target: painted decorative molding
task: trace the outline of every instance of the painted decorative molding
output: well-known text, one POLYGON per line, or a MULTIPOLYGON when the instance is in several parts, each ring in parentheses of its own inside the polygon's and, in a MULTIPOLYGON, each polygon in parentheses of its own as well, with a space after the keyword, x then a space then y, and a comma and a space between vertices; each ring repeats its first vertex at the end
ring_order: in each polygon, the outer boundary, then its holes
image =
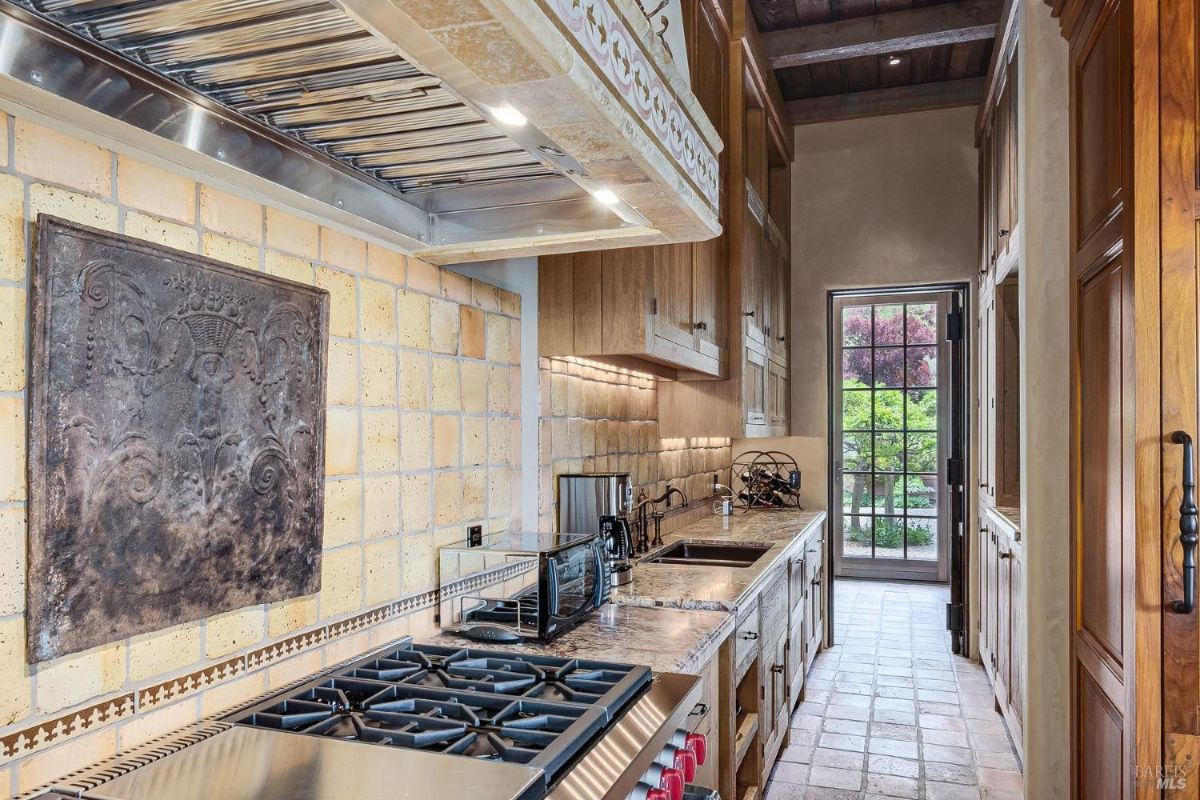
POLYGON ((635 114, 681 167, 694 185, 714 207, 719 205, 719 161, 716 153, 708 147, 693 121, 665 81, 658 65, 644 50, 641 43, 609 0, 542 0, 543 5, 573 39, 579 52, 603 74, 626 107, 635 114))

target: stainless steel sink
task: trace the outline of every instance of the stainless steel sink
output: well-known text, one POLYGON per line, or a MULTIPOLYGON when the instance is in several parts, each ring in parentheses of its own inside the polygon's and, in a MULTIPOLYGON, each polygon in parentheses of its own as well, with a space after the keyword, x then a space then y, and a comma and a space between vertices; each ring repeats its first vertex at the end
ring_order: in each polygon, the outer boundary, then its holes
POLYGON ((680 540, 658 551, 643 559, 643 563, 681 565, 712 566, 742 568, 751 566, 771 548, 771 544, 755 542, 735 543, 722 543, 691 540, 680 540))

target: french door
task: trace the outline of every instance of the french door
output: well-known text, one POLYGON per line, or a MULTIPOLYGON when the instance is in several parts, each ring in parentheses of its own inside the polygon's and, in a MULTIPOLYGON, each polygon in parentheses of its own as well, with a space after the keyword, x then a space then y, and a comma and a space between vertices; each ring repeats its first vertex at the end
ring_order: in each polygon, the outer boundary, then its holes
POLYGON ((949 578, 951 514, 947 464, 951 456, 951 348, 947 334, 947 320, 954 303, 953 291, 833 295, 831 325, 833 525, 832 530, 834 574, 840 576, 943 581, 949 578))

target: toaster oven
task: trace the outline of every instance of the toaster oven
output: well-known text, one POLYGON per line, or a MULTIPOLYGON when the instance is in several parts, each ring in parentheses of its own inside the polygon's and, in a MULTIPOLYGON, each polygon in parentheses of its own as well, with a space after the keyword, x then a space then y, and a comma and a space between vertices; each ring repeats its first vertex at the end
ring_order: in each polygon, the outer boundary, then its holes
POLYGON ((485 536, 480 546, 449 546, 439 551, 440 627, 482 641, 510 642, 531 639, 547 641, 573 628, 608 600, 611 589, 609 557, 602 538, 597 534, 503 532, 485 536))

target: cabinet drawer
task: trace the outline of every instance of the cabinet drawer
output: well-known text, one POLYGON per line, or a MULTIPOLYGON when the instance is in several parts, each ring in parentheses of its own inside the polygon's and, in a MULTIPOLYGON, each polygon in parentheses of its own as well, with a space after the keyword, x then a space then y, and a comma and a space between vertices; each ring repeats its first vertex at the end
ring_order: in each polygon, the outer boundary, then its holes
POLYGON ((793 613, 797 607, 803 604, 807 570, 806 554, 803 550, 790 559, 788 567, 789 580, 788 605, 793 613))
POLYGON ((685 722, 685 726, 689 731, 699 733, 708 733, 713 727, 713 721, 717 715, 719 680, 717 668, 717 660, 715 656, 698 674, 701 684, 701 691, 699 699, 695 707, 690 710, 685 722))
POLYGON ((736 672, 739 677, 744 673, 745 669, 758 653, 759 646, 758 641, 760 632, 758 608, 754 608, 739 622, 734 635, 734 662, 736 666, 736 672))
POLYGON ((760 611, 762 619, 760 630, 765 633, 772 633, 785 630, 788 620, 788 576, 785 570, 781 570, 769 579, 766 587, 760 595, 760 611))

